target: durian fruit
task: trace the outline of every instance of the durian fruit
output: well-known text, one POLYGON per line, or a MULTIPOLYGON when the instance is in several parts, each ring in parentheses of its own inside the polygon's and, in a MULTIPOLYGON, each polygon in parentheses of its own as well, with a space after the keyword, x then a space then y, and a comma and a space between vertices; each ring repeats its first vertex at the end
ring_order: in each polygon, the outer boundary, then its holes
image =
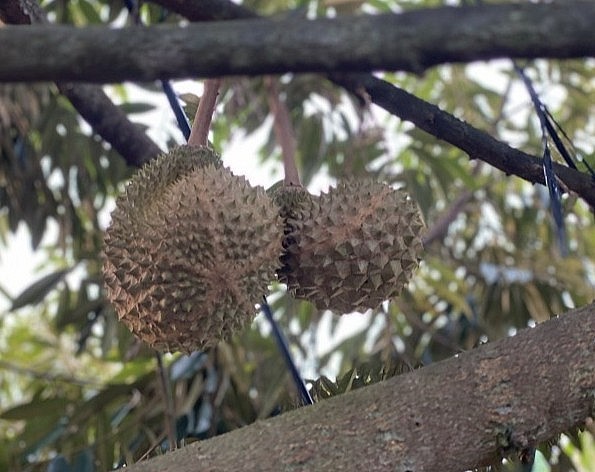
POLYGON ((279 281, 286 284, 290 293, 297 298, 309 300, 319 309, 328 309, 338 313, 361 311, 378 307, 383 301, 393 298, 399 294, 417 266, 422 247, 421 235, 424 225, 418 206, 403 192, 387 185, 369 180, 344 182, 319 197, 313 196, 303 189, 283 187, 275 191, 274 199, 278 206, 285 225, 283 246, 284 252, 280 259, 281 265, 277 272, 279 281))
POLYGON ((281 247, 280 242, 281 223, 275 206, 262 188, 251 187, 247 181, 223 167, 219 158, 211 149, 183 146, 153 160, 134 175, 125 192, 118 200, 105 239, 103 271, 107 295, 122 322, 138 337, 158 350, 191 352, 215 345, 219 340, 227 338, 251 322, 257 312, 255 307, 266 293, 268 283, 273 280, 281 247))

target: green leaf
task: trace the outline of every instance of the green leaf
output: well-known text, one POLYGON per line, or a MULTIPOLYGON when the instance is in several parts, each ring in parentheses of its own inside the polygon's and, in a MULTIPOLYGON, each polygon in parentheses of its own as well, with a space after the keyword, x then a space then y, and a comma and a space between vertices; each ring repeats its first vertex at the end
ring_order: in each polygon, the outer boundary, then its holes
POLYGON ((87 23, 96 24, 101 24, 102 21, 97 9, 97 4, 91 2, 87 0, 79 0, 78 3, 80 10, 84 16, 87 23))
POLYGON ((143 113, 148 112, 154 109, 156 107, 152 104, 140 102, 127 102, 120 105, 119 107, 127 114, 143 113))
POLYGON ((50 431, 37 442, 33 444, 31 448, 28 452, 30 454, 36 454, 41 450, 45 448, 50 445, 54 444, 67 433, 67 419, 62 416, 54 426, 52 430, 50 431))
POLYGON ((45 297, 63 278, 72 269, 63 269, 47 275, 39 279, 23 291, 14 299, 10 310, 12 311, 18 309, 27 305, 36 304, 42 301, 45 297))
POLYGON ((184 93, 179 95, 179 99, 183 101, 185 104, 183 107, 186 114, 193 122, 200 101, 200 97, 194 94, 190 93, 184 93))
POLYGON ((57 411, 63 411, 67 403, 64 398, 51 398, 43 400, 36 399, 28 403, 19 405, 4 411, 0 414, 0 418, 7 420, 19 420, 34 419, 41 416, 55 415, 57 411))
POLYGON ((102 297, 97 299, 91 300, 82 299, 75 308, 67 310, 57 313, 56 318, 56 326, 58 329, 62 329, 66 326, 72 324, 79 326, 84 325, 87 321, 87 315, 92 312, 97 312, 105 304, 105 300, 102 297))

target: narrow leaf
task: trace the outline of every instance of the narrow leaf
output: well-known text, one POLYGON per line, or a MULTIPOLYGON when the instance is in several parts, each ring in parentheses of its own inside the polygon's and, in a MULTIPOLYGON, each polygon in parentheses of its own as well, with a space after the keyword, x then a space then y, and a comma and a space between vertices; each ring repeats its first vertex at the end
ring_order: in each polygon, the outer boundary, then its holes
POLYGON ((71 269, 63 269, 47 275, 39 279, 23 291, 14 299, 10 311, 15 310, 27 305, 34 304, 41 302, 45 297, 63 278, 71 269))
POLYGON ((28 403, 19 405, 4 411, 0 414, 0 418, 4 420, 25 420, 29 419, 34 420, 40 416, 51 415, 55 415, 57 411, 61 411, 64 410, 66 403, 63 398, 52 398, 43 400, 36 399, 28 403))

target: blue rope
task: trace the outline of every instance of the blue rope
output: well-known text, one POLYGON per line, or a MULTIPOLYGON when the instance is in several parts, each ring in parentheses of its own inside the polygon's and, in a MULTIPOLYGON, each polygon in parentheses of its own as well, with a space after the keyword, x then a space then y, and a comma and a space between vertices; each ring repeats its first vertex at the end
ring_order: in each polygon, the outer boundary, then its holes
POLYGON ((556 128, 565 139, 574 156, 574 158, 580 161, 586 168, 592 178, 595 178, 595 171, 586 160, 577 158, 578 153, 571 139, 550 113, 548 108, 544 106, 544 110, 546 114, 547 122, 549 124, 548 129, 549 132, 560 153, 571 168, 578 170, 571 155, 564 145, 556 130, 556 128))
POLYGON ((273 331, 273 335, 290 372, 293 380, 303 405, 313 405, 313 400, 298 370, 289 350, 287 340, 274 319, 271 309, 264 296, 261 307, 267 319, 271 325, 273 331))
MULTIPOLYGON (((549 193, 551 210, 555 225, 556 233, 561 254, 564 258, 568 253, 568 244, 566 230, 561 203, 561 192, 557 182, 548 141, 548 133, 556 147, 570 168, 576 169, 576 165, 560 139, 552 123, 552 121, 557 125, 549 113, 548 109, 541 101, 533 86, 531 80, 525 73, 523 68, 518 65, 515 61, 512 61, 514 69, 520 77, 524 84, 529 94, 536 113, 539 119, 542 135, 543 150, 542 165, 545 180, 549 193)), ((483 4, 483 0, 476 0, 476 4, 480 5, 483 4)), ((586 167, 590 170, 588 163, 586 167)))
MULTIPOLYGON (((529 94, 539 120, 542 134, 543 152, 543 168, 545 181, 549 192, 550 198, 551 209, 555 224, 558 243, 562 256, 568 255, 568 245, 566 231, 561 203, 561 193, 557 182, 548 141, 548 131, 552 131, 553 127, 548 122, 545 105, 541 101, 530 80, 527 76, 522 68, 514 63, 514 68, 521 78, 529 94)), ((559 138, 553 129, 555 136, 559 138)))
POLYGON ((178 125, 184 136, 187 142, 190 136, 191 130, 190 124, 186 115, 180 104, 178 99, 169 81, 163 80, 162 79, 161 83, 170 105, 175 115, 178 125))
MULTIPOLYGON (((191 133, 191 129, 189 121, 181 106, 177 96, 172 87, 169 81, 165 80, 161 81, 162 88, 167 98, 171 108, 176 118, 178 126, 182 132, 187 142, 191 133)), ((137 25, 142 25, 142 21, 139 14, 138 7, 134 0, 123 0, 128 10, 133 17, 134 21, 137 25)))

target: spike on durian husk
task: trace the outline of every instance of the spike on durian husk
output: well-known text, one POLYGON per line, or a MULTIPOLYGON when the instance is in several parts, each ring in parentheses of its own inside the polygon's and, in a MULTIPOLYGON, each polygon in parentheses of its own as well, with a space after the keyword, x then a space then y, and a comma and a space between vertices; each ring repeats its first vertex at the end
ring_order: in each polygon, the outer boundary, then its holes
MULTIPOLYGON (((167 153, 161 155, 147 163, 135 173, 126 189, 126 193, 120 201, 120 204, 134 205, 148 212, 154 202, 158 201, 161 194, 178 179, 197 169, 212 165, 218 168, 222 166, 221 157, 213 150, 205 146, 196 146, 180 145, 173 148, 167 153)), ((144 218, 143 212, 139 211, 127 212, 132 216, 144 218)))
POLYGON ((285 223, 284 252, 281 258, 281 266, 277 273, 279 279, 295 297, 310 300, 318 309, 329 309, 339 314, 376 308, 384 301, 398 296, 417 267, 422 247, 421 233, 424 227, 423 219, 416 204, 403 192, 384 184, 367 180, 344 182, 319 197, 311 196, 304 190, 282 188, 276 192, 275 199, 285 223))
POLYGON ((242 177, 236 176, 222 166, 218 157, 211 149, 183 146, 153 161, 135 174, 112 214, 112 222, 105 235, 103 271, 107 295, 121 320, 133 333, 158 350, 190 352, 215 345, 219 340, 228 338, 253 320, 256 312, 255 305, 260 303, 269 283, 273 279, 280 251, 280 222, 275 206, 261 187, 254 188, 242 177))

